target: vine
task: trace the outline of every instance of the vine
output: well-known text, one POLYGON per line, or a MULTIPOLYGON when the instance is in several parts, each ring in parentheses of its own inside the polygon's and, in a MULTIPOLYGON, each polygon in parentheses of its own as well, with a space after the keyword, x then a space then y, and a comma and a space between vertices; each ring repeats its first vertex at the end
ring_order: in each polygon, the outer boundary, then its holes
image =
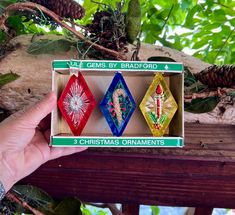
POLYGON ((104 52, 114 57, 115 59, 120 60, 126 60, 126 58, 122 53, 106 48, 100 45, 89 40, 79 32, 77 31, 72 27, 67 24, 68 23, 63 22, 59 16, 45 7, 38 4, 28 2, 26 3, 18 3, 12 4, 5 8, 4 11, 0 17, 0 29, 7 31, 7 28, 5 24, 6 21, 9 16, 10 11, 21 10, 26 10, 32 12, 32 13, 37 11, 38 9, 44 13, 49 16, 62 27, 66 29, 72 33, 76 36, 81 40, 83 40, 86 45, 92 45, 93 48, 99 51, 104 52))

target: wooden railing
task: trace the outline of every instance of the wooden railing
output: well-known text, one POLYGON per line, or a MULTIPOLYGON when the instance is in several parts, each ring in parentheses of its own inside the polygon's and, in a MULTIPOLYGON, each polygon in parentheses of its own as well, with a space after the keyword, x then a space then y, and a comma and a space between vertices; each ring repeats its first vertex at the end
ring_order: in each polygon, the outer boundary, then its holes
POLYGON ((186 134, 185 141, 185 148, 181 149, 131 148, 92 148, 85 152, 78 154, 61 158, 47 163, 31 175, 24 179, 19 183, 29 183, 37 186, 47 191, 53 196, 57 198, 63 198, 67 196, 76 196, 86 202, 95 202, 120 203, 124 205, 124 211, 128 214, 138 214, 138 205, 142 204, 153 205, 183 206, 196 207, 195 214, 211 214, 212 208, 216 207, 231 208, 235 207, 235 126, 225 125, 185 124, 185 130, 186 134))

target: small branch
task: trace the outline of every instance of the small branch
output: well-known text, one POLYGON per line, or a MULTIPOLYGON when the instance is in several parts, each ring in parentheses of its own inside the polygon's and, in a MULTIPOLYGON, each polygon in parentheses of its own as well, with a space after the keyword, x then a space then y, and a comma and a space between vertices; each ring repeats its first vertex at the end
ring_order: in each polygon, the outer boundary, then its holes
POLYGON ((84 43, 88 45, 93 45, 93 48, 102 52, 105 52, 112 56, 118 60, 126 60, 126 57, 123 56, 122 53, 117 52, 113 50, 109 49, 97 44, 93 44, 93 42, 87 39, 79 32, 75 30, 75 29, 64 22, 63 22, 59 16, 45 7, 38 4, 33 3, 29 2, 25 2, 27 3, 18 3, 12 4, 5 8, 4 12, 3 13, 1 17, 0 15, 0 28, 4 29, 5 30, 6 29, 5 22, 6 20, 9 16, 9 12, 15 10, 30 10, 32 13, 32 8, 33 10, 37 10, 37 9, 41 11, 49 16, 62 27, 65 28, 75 35, 81 40, 84 40, 84 43))
POLYGON ((85 204, 100 208, 107 208, 111 211, 112 215, 126 215, 120 211, 116 206, 115 204, 107 203, 98 204, 94 203, 85 203, 85 204))
POLYGON ((105 6, 106 9, 108 6, 107 4, 99 2, 92 0, 91 1, 91 2, 99 5, 105 6))
POLYGON ((23 201, 14 194, 12 192, 8 192, 5 197, 9 200, 15 202, 20 205, 24 208, 30 211, 35 215, 45 215, 36 209, 34 207, 33 209, 30 205, 29 206, 27 202, 23 201))
POLYGON ((200 93, 194 93, 190 95, 185 95, 184 97, 184 101, 190 103, 193 99, 202 98, 202 99, 205 98, 212 97, 216 96, 221 97, 235 91, 235 89, 231 88, 218 88, 217 91, 204 92, 200 93))
POLYGON ((167 23, 170 17, 174 7, 174 4, 172 4, 172 6, 166 19, 162 27, 162 31, 163 30, 167 23))
POLYGON ((140 61, 139 54, 140 49, 141 47, 141 43, 139 38, 137 38, 137 44, 135 50, 132 55, 131 60, 134 61, 140 61))
POLYGON ((227 43, 229 39, 232 35, 235 30, 235 26, 232 31, 231 29, 231 31, 230 34, 228 36, 222 46, 221 46, 214 59, 214 63, 215 62, 218 56, 223 49, 226 44, 227 43))

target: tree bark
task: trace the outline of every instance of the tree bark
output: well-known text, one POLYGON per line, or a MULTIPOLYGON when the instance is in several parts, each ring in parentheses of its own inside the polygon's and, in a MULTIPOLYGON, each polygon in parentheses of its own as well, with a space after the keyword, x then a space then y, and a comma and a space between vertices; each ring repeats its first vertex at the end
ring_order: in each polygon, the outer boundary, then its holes
MULTIPOLYGON (((53 60, 66 59, 71 59, 78 54, 72 50, 66 53, 53 55, 46 54, 40 55, 31 55, 27 53, 27 49, 31 42, 32 35, 23 35, 12 39, 11 44, 21 44, 18 48, 0 60, 0 73, 4 74, 11 71, 20 75, 19 79, 7 85, 0 89, 0 107, 13 112, 19 111, 29 105, 33 104, 40 99, 51 90, 51 63, 53 60)), ((147 61, 149 57, 160 56, 169 57, 177 61, 182 63, 189 68, 192 73, 197 73, 210 65, 196 58, 179 51, 169 48, 146 44, 142 44, 139 53, 140 60, 147 61)), ((185 112, 185 122, 191 122, 210 123, 214 124, 218 123, 225 124, 235 124, 235 107, 234 102, 227 103, 221 102, 212 112, 203 114, 194 114, 185 112)), ((45 36, 40 36, 36 37, 36 40, 43 39, 58 39, 62 36, 49 35, 45 36)), ((129 45, 129 51, 127 55, 127 59, 131 59, 134 47, 129 45)))

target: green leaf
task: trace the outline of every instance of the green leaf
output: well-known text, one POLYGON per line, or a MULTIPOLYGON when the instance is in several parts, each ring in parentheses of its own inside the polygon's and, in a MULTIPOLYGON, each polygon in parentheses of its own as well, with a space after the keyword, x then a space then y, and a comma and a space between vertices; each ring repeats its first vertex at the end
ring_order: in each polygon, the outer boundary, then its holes
POLYGON ((21 17, 17 15, 14 16, 10 16, 7 20, 7 23, 8 27, 12 28, 12 30, 14 30, 17 36, 23 34, 27 33, 25 31, 24 25, 23 25, 21 17))
POLYGON ((100 210, 101 211, 98 211, 97 215, 107 215, 108 213, 104 211, 100 210))
POLYGON ((195 57, 200 58, 198 59, 203 59, 203 55, 201 51, 197 51, 199 52, 196 52, 192 55, 195 57))
POLYGON ((192 41, 193 41, 197 42, 199 37, 199 39, 203 37, 204 37, 204 36, 209 34, 211 32, 208 32, 208 31, 204 29, 205 30, 201 29, 202 30, 198 31, 198 33, 193 34, 193 36, 192 41))
POLYGON ((184 85, 185 87, 189 87, 197 82, 197 79, 195 77, 188 68, 189 67, 185 67, 184 70, 184 85))
POLYGON ((220 100, 220 98, 218 97, 207 97, 209 98, 200 99, 202 98, 193 99, 191 103, 185 103, 184 108, 185 111, 193 113, 206 113, 211 111, 216 107, 220 100))
POLYGON ((215 20, 220 21, 225 21, 226 19, 226 15, 224 10, 222 9, 217 9, 219 10, 214 10, 213 15, 215 20))
POLYGON ((51 214, 53 214, 53 209, 55 205, 55 203, 52 197, 47 193, 41 189, 37 187, 30 185, 16 185, 12 188, 14 192, 15 192, 22 198, 27 202, 28 202, 37 209, 43 212, 48 215, 51 214))
POLYGON ((82 204, 81 208, 82 214, 85 215, 92 215, 92 213, 88 208, 87 209, 85 205, 83 206, 82 204))
MULTIPOLYGON (((184 33, 179 36, 184 37, 185 37, 193 35, 192 34, 192 32, 186 32, 188 33, 184 33)), ((167 38, 171 39, 170 38, 172 39, 174 37, 171 36, 167 38)))
POLYGON ((148 19, 154 18, 151 16, 155 16, 156 17, 159 12, 156 8, 155 6, 150 4, 150 8, 149 6, 147 17, 148 17, 148 19))
POLYGON ((197 12, 201 10, 201 7, 199 5, 195 5, 188 13, 185 21, 184 26, 192 29, 194 25, 193 26, 193 21, 192 21, 194 16, 197 12))
POLYGON ((163 38, 158 38, 159 42, 161 42, 164 46, 172 48, 174 48, 174 44, 170 42, 163 38))
POLYGON ((59 53, 68 52, 73 44, 71 41, 64 39, 55 40, 51 40, 45 39, 46 40, 42 40, 34 42, 31 44, 27 51, 28 53, 33 55, 48 54, 54 54, 59 53))
POLYGON ((209 38, 208 37, 204 37, 204 38, 200 40, 200 41, 195 43, 192 48, 194 49, 198 49, 206 45, 207 43, 208 45, 209 38))
POLYGON ((9 5, 17 2, 17 0, 1 0, 0 5, 0 7, 4 7, 2 8, 9 6, 9 5))
POLYGON ((157 123, 158 120, 157 119, 155 113, 151 112, 150 111, 149 116, 154 123, 157 123))
POLYGON ((157 18, 161 20, 166 20, 164 19, 168 16, 170 9, 165 9, 163 10, 156 15, 157 18))
POLYGON ((216 22, 211 24, 208 24, 208 21, 207 24, 201 29, 204 30, 206 32, 207 32, 214 29, 221 27, 221 23, 220 22, 216 22))
POLYGON ((191 5, 191 4, 190 0, 182 0, 181 2, 181 6, 182 10, 188 10, 188 9, 191 5))
POLYGON ((159 215, 160 213, 160 208, 156 206, 151 206, 152 214, 153 215, 159 215))
POLYGON ((5 39, 6 41, 7 36, 5 32, 0 30, 0 44, 4 43, 5 39))
POLYGON ((162 30, 162 27, 160 25, 156 24, 146 24, 142 26, 142 30, 147 31, 145 30, 154 32, 155 35, 157 31, 159 35, 160 34, 162 30))
POLYGON ((76 198, 68 198, 66 199, 65 199, 59 203, 57 207, 55 209, 55 214, 58 215, 82 215, 81 206, 81 201, 76 198))
POLYGON ((7 74, 0 75, 0 88, 9 83, 14 81, 20 77, 20 76, 15 73, 9 72, 11 73, 5 73, 7 74))
POLYGON ((155 43, 155 42, 157 38, 156 39, 155 35, 148 33, 147 33, 144 39, 144 42, 149 43, 151 44, 152 42, 152 44, 155 43))
POLYGON ((229 20, 232 26, 235 26, 235 18, 234 18, 230 20, 229 20))
POLYGON ((228 34, 229 36, 229 33, 233 30, 229 27, 231 26, 225 25, 223 25, 222 28, 222 33, 227 36, 228 34))
POLYGON ((175 39, 174 44, 174 48, 180 51, 184 48, 183 47, 181 43, 181 37, 179 35, 175 34, 174 37, 174 41, 175 39))

